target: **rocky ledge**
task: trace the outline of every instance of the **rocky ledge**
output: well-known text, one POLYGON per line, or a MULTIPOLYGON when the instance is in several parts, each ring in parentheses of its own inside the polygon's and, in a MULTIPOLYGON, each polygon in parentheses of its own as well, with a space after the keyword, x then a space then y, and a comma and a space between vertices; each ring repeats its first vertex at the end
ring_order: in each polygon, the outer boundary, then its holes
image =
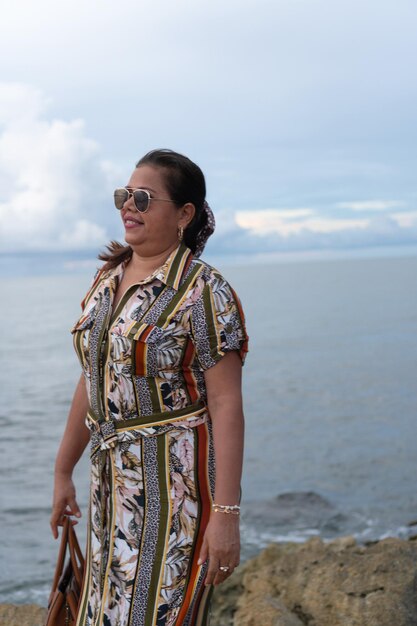
POLYGON ((33 604, 23 605, 1 604, 0 607, 0 626, 44 626, 46 614, 46 609, 33 604))
POLYGON ((271 544, 256 557, 241 565, 228 580, 214 591, 212 626, 417 626, 417 541, 389 538, 365 545, 358 545, 353 537, 345 537, 326 543, 316 537, 305 543, 271 544))
MULTIPOLYGON (((211 626, 417 626, 417 537, 407 540, 391 538, 359 546, 352 537, 344 537, 327 543, 316 537, 303 544, 291 543, 271 544, 256 557, 242 564, 224 584, 216 588, 214 594, 211 626)), ((45 609, 32 605, 17 606, 0 604, 0 626, 43 626, 45 609)))

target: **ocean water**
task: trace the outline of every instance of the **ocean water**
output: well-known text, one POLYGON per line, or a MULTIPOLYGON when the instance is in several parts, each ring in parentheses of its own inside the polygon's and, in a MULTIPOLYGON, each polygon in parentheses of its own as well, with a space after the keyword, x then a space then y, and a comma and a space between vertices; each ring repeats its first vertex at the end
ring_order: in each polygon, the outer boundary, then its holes
MULTIPOLYGON (((327 539, 351 533, 361 542, 385 536, 407 536, 417 533, 416 445, 417 297, 417 256, 391 258, 343 259, 245 265, 220 268, 238 292, 245 308, 251 347, 244 370, 246 437, 242 509, 242 555, 245 559, 272 541, 304 541, 315 534, 327 539)), ((2 299, 0 368, 2 376, 0 414, 0 602, 46 603, 58 547, 49 530, 54 459, 79 371, 69 331, 79 312, 79 303, 90 282, 94 264, 86 259, 79 264, 66 260, 59 272, 50 257, 31 263, 32 271, 21 271, 9 260, 0 265, 2 299)), ((79 504, 85 514, 79 526, 81 542, 85 542, 85 516, 88 498, 88 454, 77 465, 75 477, 79 504)))

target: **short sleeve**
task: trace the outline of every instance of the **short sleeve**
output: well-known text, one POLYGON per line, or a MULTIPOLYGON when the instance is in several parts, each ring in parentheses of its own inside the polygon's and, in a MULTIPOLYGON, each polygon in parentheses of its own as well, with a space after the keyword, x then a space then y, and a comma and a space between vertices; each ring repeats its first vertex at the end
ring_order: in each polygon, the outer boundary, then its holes
POLYGON ((102 269, 97 269, 91 282, 89 289, 84 297, 81 302, 81 310, 84 311, 86 304, 90 297, 98 282, 101 275, 102 275, 103 271, 102 269))
POLYGON ((227 352, 238 351, 243 365, 248 351, 248 336, 246 330, 244 315, 240 301, 236 293, 224 278, 218 272, 211 272, 210 277, 193 306, 191 314, 191 335, 201 369, 205 370, 215 365, 227 352))

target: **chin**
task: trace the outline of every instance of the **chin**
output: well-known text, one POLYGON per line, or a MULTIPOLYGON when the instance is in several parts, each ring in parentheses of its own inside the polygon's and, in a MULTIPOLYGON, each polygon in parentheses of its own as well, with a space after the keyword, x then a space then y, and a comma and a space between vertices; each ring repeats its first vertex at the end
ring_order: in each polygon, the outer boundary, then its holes
POLYGON ((134 234, 129 232, 125 232, 124 238, 126 243, 130 245, 139 245, 144 242, 142 237, 135 236, 134 234))

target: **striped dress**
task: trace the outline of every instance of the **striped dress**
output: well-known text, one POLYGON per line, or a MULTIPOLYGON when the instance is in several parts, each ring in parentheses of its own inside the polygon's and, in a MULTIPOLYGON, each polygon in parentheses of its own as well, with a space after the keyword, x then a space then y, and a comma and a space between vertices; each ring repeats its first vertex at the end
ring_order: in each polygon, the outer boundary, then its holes
POLYGON ((113 311, 112 302, 125 268, 124 263, 109 271, 99 271, 82 304, 82 315, 72 329, 74 344, 85 377, 90 406, 86 421, 91 433, 91 482, 85 579, 76 626, 202 626, 208 624, 212 586, 204 586, 208 563, 197 563, 214 496, 215 464, 211 422, 207 407, 204 371, 218 362, 227 351, 238 350, 243 363, 247 350, 247 335, 239 299, 230 286, 217 271, 194 256, 184 244, 180 244, 163 266, 145 280, 129 288, 113 311))

